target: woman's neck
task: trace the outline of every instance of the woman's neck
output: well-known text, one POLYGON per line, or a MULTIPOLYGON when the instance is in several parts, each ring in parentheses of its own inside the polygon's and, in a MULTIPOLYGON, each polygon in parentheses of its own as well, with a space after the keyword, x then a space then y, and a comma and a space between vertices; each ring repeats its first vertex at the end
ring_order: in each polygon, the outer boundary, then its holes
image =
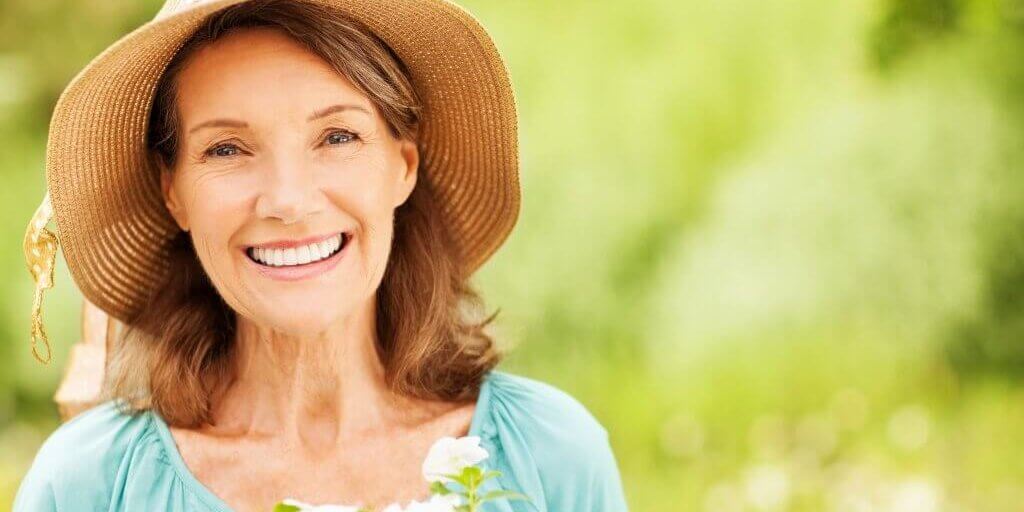
POLYGON ((335 449, 348 438, 357 437, 363 432, 399 425, 407 420, 409 399, 396 396, 386 385, 384 369, 376 352, 375 309, 372 299, 367 306, 340 320, 326 330, 296 336, 262 327, 239 315, 235 349, 236 375, 213 400, 213 432, 227 436, 286 437, 311 450, 335 449))

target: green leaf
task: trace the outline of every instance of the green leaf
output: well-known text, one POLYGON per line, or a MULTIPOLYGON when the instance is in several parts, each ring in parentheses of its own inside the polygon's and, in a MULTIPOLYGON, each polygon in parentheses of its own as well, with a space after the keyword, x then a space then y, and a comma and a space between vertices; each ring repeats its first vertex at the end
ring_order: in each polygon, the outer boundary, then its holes
POLYGON ((299 507, 278 502, 274 507, 272 512, 298 512, 301 510, 299 507))
POLYGON ((449 495, 452 491, 442 482, 438 481, 432 483, 430 487, 432 494, 442 495, 449 495))
POLYGON ((468 466, 463 469, 462 474, 466 481, 466 486, 471 489, 475 489, 482 480, 482 471, 479 467, 473 466, 468 466))
POLYGON ((457 475, 443 475, 457 482, 468 489, 473 488, 480 483, 482 475, 482 470, 475 466, 467 466, 457 475))
POLYGON ((467 480, 468 476, 464 470, 461 474, 448 474, 442 475, 462 485, 463 486, 468 487, 467 480))
POLYGON ((487 493, 481 498, 481 502, 498 499, 517 500, 524 500, 531 501, 529 497, 523 494, 517 492, 504 490, 495 490, 487 493))
POLYGON ((481 481, 485 481, 491 478, 498 477, 502 475, 503 474, 499 471, 495 470, 489 470, 484 473, 482 477, 481 481))

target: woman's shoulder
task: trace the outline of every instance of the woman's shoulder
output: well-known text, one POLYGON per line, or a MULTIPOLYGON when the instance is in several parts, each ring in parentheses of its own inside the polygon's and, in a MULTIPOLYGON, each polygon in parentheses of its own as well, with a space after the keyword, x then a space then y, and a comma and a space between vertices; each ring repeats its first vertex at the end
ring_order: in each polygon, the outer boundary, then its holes
POLYGON ((487 378, 484 397, 488 404, 488 415, 480 429, 489 446, 498 450, 500 460, 495 461, 496 468, 509 473, 514 482, 507 482, 518 490, 543 502, 547 511, 565 510, 624 511, 626 506, 618 465, 610 443, 608 431, 580 401, 562 389, 535 379, 500 371, 492 371, 487 378))
POLYGON ((119 409, 114 401, 105 401, 79 413, 56 428, 42 443, 20 485, 13 506, 14 512, 74 509, 106 509, 116 482, 116 477, 126 470, 125 457, 141 455, 138 444, 150 437, 151 421, 148 413, 129 414, 119 409))
POLYGON ((492 412, 492 418, 499 427, 503 422, 514 424, 524 435, 547 439, 555 442, 570 441, 570 445, 595 441, 604 441, 608 435, 607 430, 579 400, 567 392, 551 384, 525 376, 496 370, 489 373, 487 377, 491 392, 492 410, 495 406, 499 409, 492 412))

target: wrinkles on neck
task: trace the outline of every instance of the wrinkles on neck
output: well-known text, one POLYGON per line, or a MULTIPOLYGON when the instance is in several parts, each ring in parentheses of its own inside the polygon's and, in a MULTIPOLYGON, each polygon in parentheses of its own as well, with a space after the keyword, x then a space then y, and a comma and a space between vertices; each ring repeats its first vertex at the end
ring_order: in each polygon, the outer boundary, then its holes
POLYGON ((339 444, 344 438, 393 423, 401 423, 402 410, 407 400, 392 393, 387 387, 384 368, 376 352, 375 301, 370 300, 366 306, 337 321, 326 330, 303 332, 284 332, 240 316, 235 341, 234 378, 213 396, 212 428, 219 436, 288 437, 312 450, 339 444))

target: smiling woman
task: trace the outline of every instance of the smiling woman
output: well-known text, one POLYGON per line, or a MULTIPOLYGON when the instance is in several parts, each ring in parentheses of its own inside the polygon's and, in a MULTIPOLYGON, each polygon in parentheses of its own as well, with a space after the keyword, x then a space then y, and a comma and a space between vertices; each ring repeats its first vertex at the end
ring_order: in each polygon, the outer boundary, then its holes
MULTIPOLYGON (((214 351, 208 361, 193 357, 218 348, 217 336, 256 327, 250 318, 290 333, 323 332, 339 316, 357 317, 360 324, 377 319, 385 377, 395 389, 421 397, 459 400, 474 396, 481 375, 498 360, 490 339, 481 329, 455 314, 459 304, 479 300, 469 286, 451 286, 460 281, 453 244, 447 241, 426 178, 416 187, 419 156, 415 141, 421 103, 399 62, 382 42, 335 11, 319 7, 275 26, 272 21, 297 8, 280 4, 256 10, 231 9, 209 20, 175 55, 158 85, 149 136, 168 209, 182 230, 175 242, 172 275, 200 277, 196 283, 178 281, 165 288, 137 319, 138 332, 157 332, 165 342, 155 344, 168 351, 155 357, 199 366, 180 368, 164 364, 153 379, 165 378, 169 407, 161 412, 174 423, 196 425, 208 418, 199 416, 206 397, 197 396, 194 404, 182 404, 181 375, 216 381, 225 370, 215 360, 234 356, 214 351), (166 330, 167 318, 192 313, 241 322, 212 328, 206 318, 182 319, 179 333, 166 330), (312 241, 340 247, 331 257, 310 265, 312 241), (237 317, 208 308, 182 308, 182 304, 201 296, 224 310, 249 312, 237 317), (402 311, 404 323, 388 317, 393 311, 402 311), (418 300, 429 289, 434 301, 418 300), (180 343, 180 339, 196 340, 191 347, 180 343), (270 264, 254 259, 257 250, 270 264)), ((136 387, 127 368, 137 367, 135 353, 118 360, 114 389, 136 387)), ((352 324, 349 336, 364 336, 373 326, 352 324)), ((165 396, 151 395, 156 406, 165 396)), ((185 389, 204 389, 199 382, 185 389)))
MULTIPOLYGON (((546 384, 494 370, 502 356, 487 329, 497 313, 487 315, 469 277, 503 243, 518 216, 519 194, 515 110, 507 73, 486 33, 471 15, 444 0, 372 1, 225 0, 183 4, 170 1, 155 20, 105 51, 71 83, 56 108, 48 149, 48 186, 71 273, 88 299, 127 324, 108 362, 101 403, 64 424, 46 440, 17 494, 14 510, 267 510, 287 495, 311 502, 356 503, 376 507, 430 495, 419 474, 421 459, 436 438, 476 435, 491 456, 483 469, 502 472, 492 485, 522 491, 531 501, 497 500, 487 504, 493 512, 626 510, 618 469, 604 428, 572 397, 546 384), (64 129, 90 121, 91 130, 64 129)), ((26 247, 30 253, 51 242, 36 231, 26 247)))

